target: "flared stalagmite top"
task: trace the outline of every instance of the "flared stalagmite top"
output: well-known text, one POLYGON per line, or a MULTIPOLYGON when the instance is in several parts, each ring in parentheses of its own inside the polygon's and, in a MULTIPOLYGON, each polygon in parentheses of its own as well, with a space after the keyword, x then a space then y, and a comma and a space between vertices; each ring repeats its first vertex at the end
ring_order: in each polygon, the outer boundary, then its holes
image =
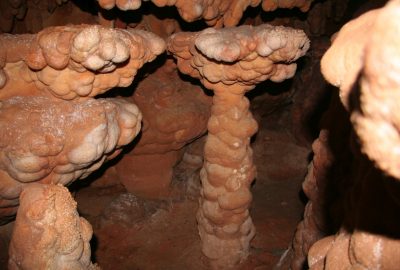
MULTIPOLYGON (((237 25, 242 17, 245 10, 249 7, 256 7, 262 3, 262 8, 266 11, 272 11, 278 8, 298 8, 305 13, 310 7, 313 0, 150 0, 156 5, 160 7, 169 6, 176 6, 182 18, 187 21, 190 22, 200 19, 204 19, 209 26, 233 26, 237 25)), ((134 10, 140 8, 142 0, 98 0, 100 6, 105 9, 111 9, 116 6, 122 10, 134 10)))
POLYGON ((400 82, 399 78, 400 70, 400 42, 397 35, 400 31, 400 1, 395 0, 390 2, 383 8, 371 11, 350 22, 343 27, 335 38, 331 47, 323 57, 321 64, 323 74, 330 83, 340 88, 340 94, 342 101, 352 113, 351 119, 355 127, 356 132, 361 140, 362 144, 362 149, 383 171, 400 180, 400 112, 398 103, 400 99, 400 82), (361 91, 351 91, 359 86, 361 91))
POLYGON ((49 92, 58 98, 67 99, 73 99, 79 97, 95 96, 115 87, 122 87, 130 85, 137 71, 144 63, 149 62, 164 51, 165 45, 162 39, 151 33, 139 30, 116 30, 98 26, 78 25, 80 26, 64 26, 47 28, 35 35, 0 35, 0 99, 18 95, 33 95, 39 90, 49 92), (30 88, 32 93, 24 87, 19 87, 22 79, 24 84, 33 83, 30 88))
POLYGON ((305 54, 309 47, 309 41, 303 31, 277 26, 264 25, 254 27, 242 26, 235 28, 214 29, 210 28, 196 33, 179 33, 172 35, 167 44, 167 48, 177 59, 180 71, 193 77, 200 79, 207 88, 215 90, 228 85, 232 86, 229 91, 238 88, 244 91, 251 90, 258 83, 269 79, 276 82, 280 82, 294 75, 296 68, 294 61, 305 54))

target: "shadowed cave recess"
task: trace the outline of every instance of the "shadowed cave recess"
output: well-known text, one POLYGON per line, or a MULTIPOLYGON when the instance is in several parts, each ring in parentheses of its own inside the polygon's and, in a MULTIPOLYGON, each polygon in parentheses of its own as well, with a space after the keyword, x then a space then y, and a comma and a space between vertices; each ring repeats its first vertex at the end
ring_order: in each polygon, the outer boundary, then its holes
POLYGON ((399 269, 400 261, 400 198, 400 0, 38 0, 0 0, 0 269, 89 269, 170 270, 193 269, 284 270, 399 269))

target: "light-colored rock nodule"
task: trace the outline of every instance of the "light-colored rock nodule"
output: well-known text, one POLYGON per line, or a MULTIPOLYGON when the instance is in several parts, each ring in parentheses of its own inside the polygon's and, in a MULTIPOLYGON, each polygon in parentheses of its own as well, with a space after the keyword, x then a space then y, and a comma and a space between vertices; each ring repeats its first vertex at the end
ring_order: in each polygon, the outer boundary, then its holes
POLYGON ((201 173, 202 190, 199 210, 197 216, 199 231, 203 246, 202 251, 210 260, 212 267, 218 269, 232 267, 247 258, 250 242, 256 232, 248 211, 252 197, 250 190, 250 185, 254 179, 256 172, 252 159, 252 151, 250 147, 250 138, 257 130, 257 124, 249 110, 249 101, 243 94, 254 88, 257 83, 268 79, 280 82, 294 75, 296 68, 295 60, 304 55, 309 47, 309 41, 304 32, 289 28, 262 25, 257 27, 245 26, 217 30, 208 29, 195 33, 176 33, 167 42, 168 50, 175 56, 180 71, 200 80, 204 86, 214 91, 213 103, 208 124, 208 135, 205 147, 204 163, 201 173))

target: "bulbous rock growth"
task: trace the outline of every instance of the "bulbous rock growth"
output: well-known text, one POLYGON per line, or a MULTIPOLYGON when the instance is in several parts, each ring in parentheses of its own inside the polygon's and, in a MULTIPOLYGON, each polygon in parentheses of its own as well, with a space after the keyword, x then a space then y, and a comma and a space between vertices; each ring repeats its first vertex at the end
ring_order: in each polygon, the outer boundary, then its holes
POLYGON ((256 84, 268 79, 276 82, 280 82, 294 75, 296 68, 294 61, 305 54, 309 47, 309 41, 303 31, 282 27, 275 27, 268 25, 261 25, 256 27, 246 26, 216 30, 208 29, 195 33, 178 33, 171 36, 167 43, 167 48, 175 57, 180 71, 200 80, 204 86, 214 91, 213 103, 208 124, 208 133, 204 153, 204 163, 201 173, 202 186, 199 210, 197 216, 199 231, 203 243, 202 251, 210 260, 212 267, 216 269, 233 267, 247 257, 250 241, 256 233, 248 210, 252 197, 250 190, 250 185, 254 179, 256 172, 252 159, 252 151, 250 145, 250 138, 257 130, 257 124, 249 110, 249 101, 243 94, 254 88, 256 84))
POLYGON ((321 68, 324 76, 330 83, 340 88, 340 95, 343 103, 350 110, 354 102, 359 103, 360 110, 352 110, 351 119, 357 134, 362 142, 362 149, 376 164, 379 168, 395 178, 400 179, 400 168, 399 164, 400 156, 400 115, 397 102, 400 96, 398 75, 400 71, 398 60, 400 56, 398 51, 399 41, 394 33, 400 32, 398 17, 400 13, 400 1, 392 1, 383 8, 373 10, 346 24, 337 35, 331 47, 324 56, 321 62, 321 68), (359 99, 350 96, 352 88, 360 82, 360 95, 359 99))
POLYGON ((393 233, 393 227, 397 229, 398 225, 396 214, 398 210, 398 199, 394 183, 400 179, 399 159, 400 155, 400 124, 398 100, 400 99, 399 67, 399 48, 400 44, 396 34, 400 31, 399 23, 400 7, 400 1, 392 0, 385 7, 368 12, 346 24, 335 37, 331 46, 322 59, 321 66, 322 73, 329 82, 339 88, 341 100, 351 115, 350 119, 360 142, 361 149, 376 166, 380 171, 370 165, 368 170, 360 166, 353 193, 358 196, 349 196, 347 206, 349 214, 354 218, 350 227, 344 223, 337 234, 326 237, 315 243, 311 248, 308 255, 308 264, 312 270, 326 269, 398 269, 399 261, 398 252, 400 246, 397 233, 393 233), (380 206, 375 209, 378 201, 380 206))
POLYGON ((84 178, 97 169, 107 160, 112 158, 120 152, 120 148, 130 142, 138 133, 140 129, 141 114, 135 105, 119 99, 90 99, 83 101, 72 102, 60 100, 55 100, 45 97, 14 97, 0 102, 0 135, 2 139, 0 143, 0 173, 1 177, 0 190, 0 214, 15 214, 17 200, 22 189, 33 182, 68 184, 75 180, 84 178))
POLYGON ((77 179, 84 178, 106 161, 114 157, 120 152, 120 148, 133 140, 140 130, 142 116, 135 104, 119 99, 90 99, 116 86, 126 86, 131 83, 138 69, 145 63, 153 60, 156 56, 164 51, 165 42, 154 34, 138 30, 117 30, 96 26, 80 25, 48 28, 35 35, 0 35, 0 135, 2 139, 0 143, 0 218, 15 215, 18 205, 18 198, 22 190, 34 182, 66 185, 77 179))

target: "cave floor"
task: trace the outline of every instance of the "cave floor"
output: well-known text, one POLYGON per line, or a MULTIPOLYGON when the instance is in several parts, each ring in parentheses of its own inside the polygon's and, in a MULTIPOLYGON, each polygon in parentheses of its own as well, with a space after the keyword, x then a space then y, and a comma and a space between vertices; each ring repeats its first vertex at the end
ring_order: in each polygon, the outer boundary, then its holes
MULTIPOLYGON (((77 201, 80 214, 92 224, 94 231, 94 236, 91 243, 93 251, 92 258, 103 269, 117 269, 142 270, 161 269, 165 270, 198 269, 208 269, 206 262, 201 253, 199 236, 197 232, 195 216, 198 205, 197 200, 183 199, 173 199, 160 202, 143 203, 139 206, 135 204, 136 208, 126 209, 133 205, 124 203, 116 206, 107 222, 102 222, 105 208, 115 199, 125 193, 121 187, 107 188, 101 188, 89 186, 79 190, 74 196, 77 201)), ((257 232, 251 244, 250 257, 237 269, 273 269, 288 248, 295 231, 296 225, 301 219, 304 206, 300 193, 302 182, 307 171, 307 165, 310 152, 309 148, 298 146, 288 130, 279 124, 270 124, 266 127, 262 126, 253 143, 254 159, 257 166, 258 174, 256 181, 252 188, 253 198, 251 213, 257 232)), ((12 224, 0 227, 0 265, 6 265, 7 255, 7 245, 12 224)), ((267 124, 270 119, 263 119, 267 124)))
MULTIPOLYGON (((273 269, 288 248, 292 238, 297 224, 301 218, 304 205, 300 196, 301 185, 307 170, 307 164, 310 149, 296 145, 295 140, 289 132, 278 124, 261 128, 253 144, 254 158, 258 171, 258 177, 252 189, 253 197, 251 212, 257 233, 251 244, 251 252, 248 260, 238 269, 273 269)), ((204 258, 201 254, 200 241, 197 231, 195 215, 198 207, 197 200, 183 199, 167 201, 157 206, 155 211, 153 206, 138 212, 148 211, 151 213, 141 213, 142 219, 138 218, 130 222, 120 222, 121 216, 116 221, 98 226, 94 225, 94 260, 104 269, 162 269, 166 270, 191 269, 208 269, 204 258)), ((93 224, 99 224, 97 217, 91 213, 102 213, 102 207, 119 195, 123 191, 117 190, 105 192, 103 189, 88 188, 80 191, 76 197, 80 212, 93 224)), ((130 219, 125 217, 121 220, 130 219)))

